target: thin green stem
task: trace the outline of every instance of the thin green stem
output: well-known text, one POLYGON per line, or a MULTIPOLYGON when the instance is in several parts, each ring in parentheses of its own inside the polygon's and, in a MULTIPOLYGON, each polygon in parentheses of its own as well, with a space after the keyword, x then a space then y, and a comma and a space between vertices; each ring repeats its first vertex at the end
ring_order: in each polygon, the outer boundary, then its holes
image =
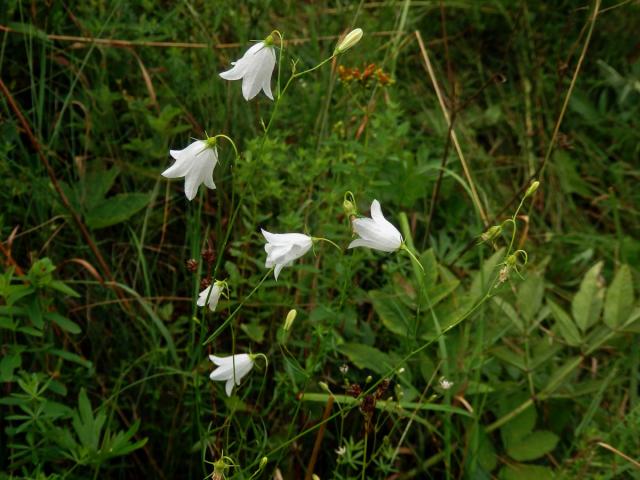
POLYGON ((323 241, 329 243, 341 252, 343 252, 343 249, 331 240, 321 237, 312 237, 312 240, 315 241, 323 241))
POLYGON ((230 323, 240 310, 250 298, 254 295, 269 276, 273 271, 272 267, 263 277, 257 285, 253 289, 239 304, 236 308, 222 324, 216 329, 214 333, 205 340, 202 345, 210 343, 217 338, 224 329, 230 323))

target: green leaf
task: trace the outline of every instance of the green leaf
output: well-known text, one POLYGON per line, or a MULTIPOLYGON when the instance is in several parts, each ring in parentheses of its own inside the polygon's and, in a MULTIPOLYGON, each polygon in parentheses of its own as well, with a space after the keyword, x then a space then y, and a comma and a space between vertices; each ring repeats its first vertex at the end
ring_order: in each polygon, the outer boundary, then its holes
POLYGON ((107 199, 101 202, 88 212, 86 216, 86 221, 88 226, 93 229, 100 229, 120 223, 128 219, 136 213, 146 207, 151 198, 150 194, 136 193, 123 193, 107 199))
POLYGON ((629 316, 633 306, 634 301, 633 280, 629 266, 625 264, 621 266, 607 291, 604 307, 604 323, 612 329, 615 329, 623 325, 629 316))
POLYGON ((424 277, 427 288, 432 285, 436 283, 438 275, 438 264, 432 247, 424 252, 420 256, 420 261, 425 271, 424 277))
POLYGON ((87 360, 76 354, 65 350, 57 349, 53 349, 49 350, 49 354, 50 353, 71 362, 76 363, 90 370, 93 366, 93 363, 91 361, 87 360))
POLYGON ((604 288, 599 285, 599 277, 603 266, 603 262, 598 262, 586 273, 581 283, 579 290, 574 297, 572 303, 572 313, 576 323, 580 329, 584 332, 598 321, 602 309, 604 294, 604 288))
POLYGON ((561 307, 551 300, 547 299, 547 303, 556 321, 556 325, 562 336, 569 346, 579 346, 582 342, 582 338, 572 319, 561 307))
POLYGON ((79 325, 67 318, 55 312, 47 312, 44 317, 57 324, 61 329, 70 333, 75 334, 81 333, 81 329, 79 325))
POLYGON ((351 362, 355 364, 358 368, 365 369, 369 369, 381 375, 387 374, 394 365, 389 355, 373 347, 356 343, 346 343, 338 346, 337 350, 348 357, 351 362))
POLYGON ((393 296, 384 291, 369 291, 369 296, 373 304, 374 309, 385 327, 395 334, 405 337, 414 337, 418 329, 417 320, 411 313, 408 308, 393 296))
POLYGON ((508 348, 504 346, 499 346, 490 350, 493 355, 498 358, 514 366, 520 370, 525 372, 526 368, 524 361, 524 357, 515 353, 508 348))
POLYGON ((519 312, 526 324, 530 323, 541 307, 544 294, 544 279, 539 275, 531 274, 518 286, 517 300, 516 304, 519 312))
POLYGON ((524 325, 522 320, 516 311, 511 304, 510 304, 501 297, 496 296, 492 298, 492 302, 496 304, 518 329, 520 332, 524 332, 524 325))
POLYGON ((528 461, 537 459, 550 452, 556 447, 559 439, 557 435, 549 431, 538 430, 526 436, 519 441, 508 445, 507 452, 512 458, 518 461, 528 461))
POLYGON ((472 282, 470 289, 470 295, 475 301, 483 297, 493 281, 496 277, 498 264, 503 259, 504 253, 504 248, 501 248, 488 259, 484 262, 480 271, 476 273, 472 282))
POLYGON ((510 464, 505 466, 500 470, 499 479, 502 480, 551 480, 555 478, 553 471, 546 467, 536 465, 518 464, 510 464))
POLYGON ((554 392, 561 384, 565 383, 566 378, 579 366, 582 361, 582 357, 578 356, 570 358, 564 365, 557 369, 555 371, 549 380, 546 386, 540 394, 541 397, 548 395, 554 392))
POLYGON ((14 370, 21 366, 21 357, 19 351, 14 351, 4 355, 0 361, 0 382, 8 382, 13 381, 14 377, 14 370))
POLYGON ((247 335, 251 340, 258 343, 262 343, 264 339, 265 327, 260 325, 259 320, 254 320, 247 324, 242 324, 240 327, 247 335))
POLYGON ((56 290, 70 297, 79 298, 80 294, 70 287, 63 282, 58 280, 53 280, 48 286, 51 288, 56 290))
MULTIPOLYGON (((534 428, 537 416, 537 414, 534 406, 530 406, 513 418, 507 423, 502 426, 500 430, 501 435, 504 446, 508 449, 512 445, 519 443, 524 438, 531 434, 534 428)), ((519 402, 510 402, 508 406, 515 406, 513 405, 519 402)))

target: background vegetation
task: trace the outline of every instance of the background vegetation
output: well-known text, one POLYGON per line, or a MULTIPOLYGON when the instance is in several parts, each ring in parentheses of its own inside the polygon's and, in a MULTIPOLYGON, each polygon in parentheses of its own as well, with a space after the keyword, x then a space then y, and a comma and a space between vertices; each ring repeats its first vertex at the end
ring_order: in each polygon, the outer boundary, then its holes
POLYGON ((3 90, 0 111, 0 339, 0 478, 203 478, 214 474, 212 463, 226 454, 236 466, 225 470, 228 478, 416 478, 477 479, 640 478, 640 320, 633 284, 640 274, 640 162, 640 7, 636 1, 581 1, 469 0, 350 2, 246 1, 114 1, 58 2, 7 0, 0 11, 0 74, 3 90), (277 284, 270 276, 212 343, 202 344, 258 284, 266 272, 260 227, 276 232, 307 231, 346 246, 352 235, 342 204, 346 190, 353 191, 362 215, 375 197, 418 252, 427 274, 423 278, 406 257, 358 249, 341 254, 325 244, 283 272, 277 284), (344 56, 294 83, 280 105, 268 138, 262 135, 274 105, 263 96, 245 103, 238 83, 217 77, 250 43, 277 28, 290 40, 281 69, 287 79, 292 57, 308 68, 330 55, 339 36, 355 25, 364 28, 366 37, 344 56), (223 145, 214 177, 219 189, 200 193, 191 204, 184 198, 181 182, 169 182, 159 175, 170 163, 167 150, 187 146, 190 137, 203 138, 205 132, 230 134, 242 154, 235 164, 232 149, 223 145), (519 212, 516 245, 528 251, 528 264, 494 287, 511 229, 494 243, 476 244, 485 227, 509 219, 533 177, 542 185, 519 212), (210 379, 208 353, 230 354, 233 340, 236 350, 266 353, 269 367, 259 363, 231 398, 210 379), (194 299, 208 270, 230 284, 230 296, 212 315, 196 308, 194 299), (468 169, 465 173, 435 91, 439 87, 468 169), (290 333, 281 328, 291 308, 299 311, 290 333), (201 260, 205 249, 215 252, 212 265, 201 260), (362 79, 369 64, 382 71, 362 79), (184 266, 192 258, 199 262, 195 273, 184 266), (438 380, 443 376, 455 384, 445 390, 438 380))

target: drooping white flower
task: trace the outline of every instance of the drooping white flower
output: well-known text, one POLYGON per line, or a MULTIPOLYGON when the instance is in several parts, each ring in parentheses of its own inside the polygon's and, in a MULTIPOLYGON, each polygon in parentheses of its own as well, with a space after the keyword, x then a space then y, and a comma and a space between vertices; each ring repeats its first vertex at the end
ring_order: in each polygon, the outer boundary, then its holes
POLYGON ((302 234, 297 233, 275 234, 266 231, 262 228, 262 233, 266 240, 265 249, 267 256, 265 266, 268 268, 275 267, 274 273, 276 280, 283 267, 291 265, 293 261, 301 257, 309 251, 313 243, 312 237, 302 234))
POLYGON ((216 187, 212 177, 214 168, 218 161, 218 155, 214 139, 209 139, 205 141, 201 140, 195 141, 185 148, 181 150, 170 150, 170 155, 176 160, 174 164, 163 172, 162 175, 167 178, 185 178, 185 194, 188 200, 192 200, 195 196, 199 187, 203 182, 209 189, 215 189, 216 187))
POLYGON ((252 99, 262 90, 269 99, 273 100, 271 88, 271 78, 275 66, 276 60, 275 48, 273 44, 273 38, 270 34, 264 41, 257 43, 250 47, 240 59, 232 63, 233 67, 225 72, 219 73, 222 78, 230 81, 242 79, 242 90, 244 98, 248 101, 252 99))
POLYGON ((254 365, 254 356, 249 354, 238 354, 225 357, 220 357, 213 355, 209 355, 209 359, 218 367, 210 373, 210 379, 214 381, 226 381, 225 388, 227 396, 231 396, 234 383, 240 386, 241 379, 250 372, 254 365))
POLYGON ((356 218, 352 220, 353 229, 361 238, 354 240, 350 243, 348 248, 361 247, 367 247, 386 252, 394 252, 401 248, 403 241, 402 235, 391 223, 386 220, 382 213, 380 204, 377 200, 373 200, 371 207, 371 218, 356 218))
POLYGON ((211 285, 200 292, 198 297, 197 304, 200 307, 204 307, 206 302, 208 304, 209 308, 212 312, 216 309, 220 297, 223 291, 223 282, 217 281, 211 285))

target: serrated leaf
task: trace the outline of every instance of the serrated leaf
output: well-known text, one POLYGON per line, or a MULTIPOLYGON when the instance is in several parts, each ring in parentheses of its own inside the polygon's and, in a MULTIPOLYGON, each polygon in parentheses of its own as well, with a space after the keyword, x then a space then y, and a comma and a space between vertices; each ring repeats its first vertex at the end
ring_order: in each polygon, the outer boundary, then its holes
POLYGON ((89 227, 93 229, 100 229, 120 223, 128 219, 136 213, 146 207, 151 198, 150 194, 136 193, 123 193, 107 199, 98 204, 86 214, 86 222, 89 227))
POLYGON ((526 436, 519 441, 507 445, 507 453, 514 459, 518 461, 527 461, 534 460, 541 457, 555 448, 559 439, 557 435, 549 431, 538 430, 526 436))
POLYGON ((616 329, 625 323, 629 317, 633 306, 634 301, 633 280, 629 266, 625 264, 620 267, 607 291, 604 309, 604 322, 612 329, 616 329))
POLYGON ((351 362, 355 364, 358 368, 365 369, 369 369, 379 374, 384 375, 391 369, 395 367, 389 355, 373 347, 356 343, 346 343, 338 346, 337 350, 348 357, 351 362))
POLYGON ((602 270, 603 262, 598 262, 586 273, 581 283, 579 290, 574 297, 572 303, 572 314, 575 321, 580 330, 584 332, 598 321, 602 309, 604 294, 604 288, 600 286, 598 278, 602 270))
POLYGON ((578 346, 582 344, 582 337, 573 320, 561 307, 551 300, 547 299, 547 303, 551 311, 553 316, 556 321, 556 325, 560 333, 569 346, 578 346))

